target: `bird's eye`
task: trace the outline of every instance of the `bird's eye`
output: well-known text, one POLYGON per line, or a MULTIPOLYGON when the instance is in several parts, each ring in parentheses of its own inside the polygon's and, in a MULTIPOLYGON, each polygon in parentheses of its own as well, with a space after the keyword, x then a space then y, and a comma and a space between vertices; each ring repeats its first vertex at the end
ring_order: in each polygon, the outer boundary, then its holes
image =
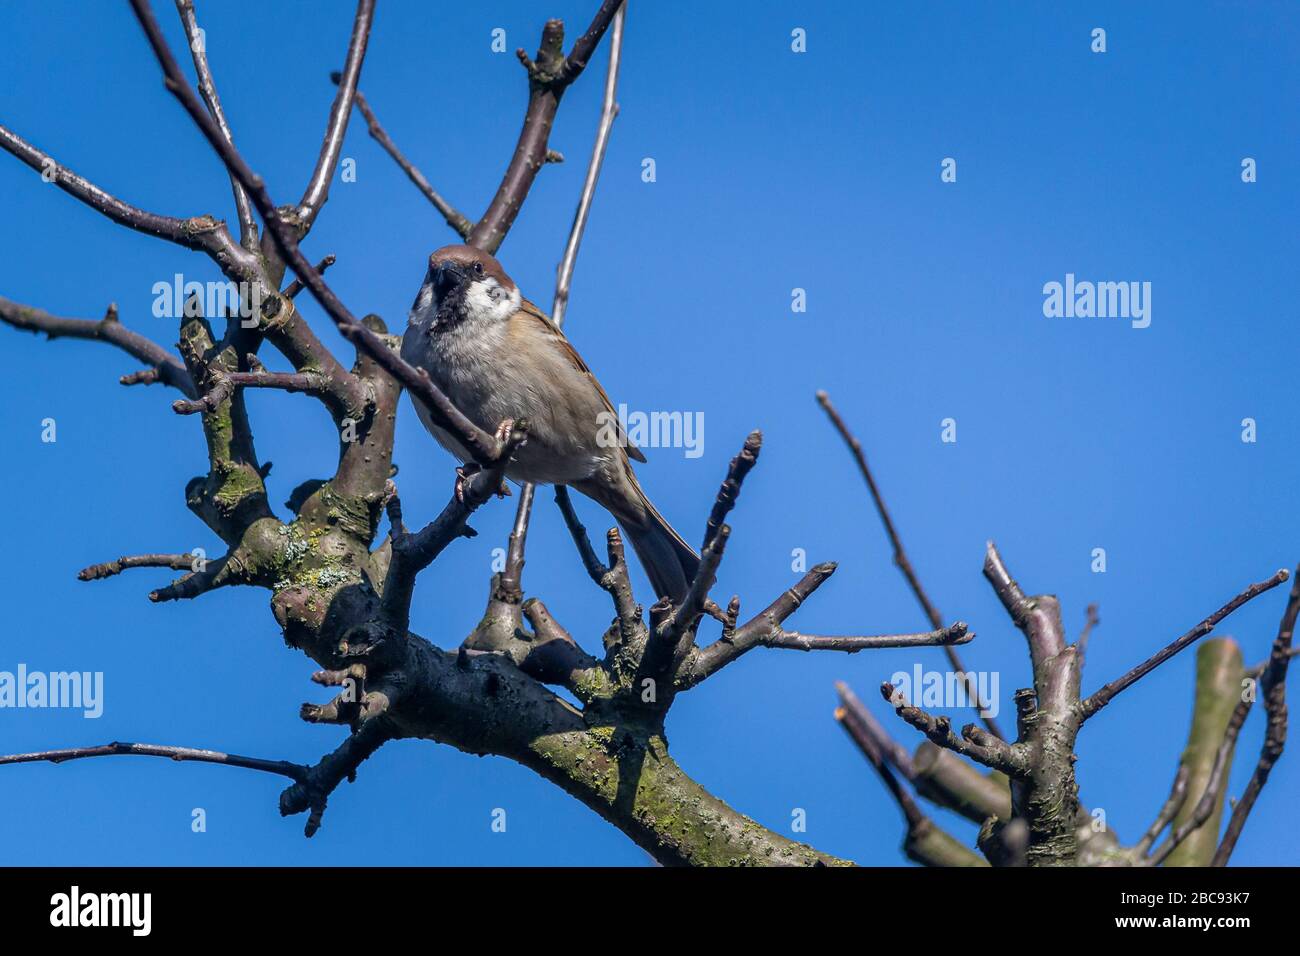
POLYGON ((484 268, 481 262, 476 261, 473 266, 473 270, 476 276, 481 277, 484 275, 484 268))

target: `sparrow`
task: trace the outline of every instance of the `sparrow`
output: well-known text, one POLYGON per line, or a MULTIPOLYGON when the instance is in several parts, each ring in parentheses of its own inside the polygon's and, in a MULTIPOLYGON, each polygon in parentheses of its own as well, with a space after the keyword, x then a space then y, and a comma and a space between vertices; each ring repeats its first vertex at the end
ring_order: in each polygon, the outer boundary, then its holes
MULTIPOLYGON (((525 297, 492 255, 468 245, 450 245, 434 251, 410 313, 401 348, 402 359, 428 373, 436 385, 474 423, 488 433, 508 432, 514 422, 527 419, 528 435, 505 472, 512 481, 570 486, 605 507, 619 523, 644 567, 658 597, 681 601, 699 567, 700 558, 650 503, 632 470, 630 458, 645 463, 645 455, 628 439, 604 389, 558 327, 525 297)), ((415 403, 421 422, 440 444, 466 464, 473 458, 457 438, 435 423, 427 409, 415 403)))

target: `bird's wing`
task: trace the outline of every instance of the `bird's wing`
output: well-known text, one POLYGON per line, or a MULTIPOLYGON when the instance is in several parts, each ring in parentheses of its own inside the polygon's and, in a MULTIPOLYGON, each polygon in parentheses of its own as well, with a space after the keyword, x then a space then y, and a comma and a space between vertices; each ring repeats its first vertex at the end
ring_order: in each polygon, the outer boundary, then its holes
POLYGON ((523 299, 520 312, 527 317, 542 324, 555 341, 561 352, 570 362, 574 368, 585 374, 593 386, 616 425, 620 442, 625 451, 633 460, 644 463, 646 459, 644 454, 628 437, 608 396, 599 382, 562 332, 537 306, 527 299, 523 299))

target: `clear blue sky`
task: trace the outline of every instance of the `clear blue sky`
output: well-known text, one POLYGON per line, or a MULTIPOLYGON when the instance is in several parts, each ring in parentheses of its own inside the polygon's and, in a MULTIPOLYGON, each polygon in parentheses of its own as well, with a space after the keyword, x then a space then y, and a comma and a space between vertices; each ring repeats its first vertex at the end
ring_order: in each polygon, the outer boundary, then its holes
MULTIPOLYGON (((640 474, 653 499, 695 541, 727 462, 752 427, 766 432, 762 462, 744 489, 719 587, 755 611, 790 584, 792 548, 841 569, 793 621, 806 632, 884 633, 924 626, 850 460, 812 399, 826 387, 865 443, 920 575, 948 619, 967 619, 979 635, 963 652, 971 668, 999 672, 1007 726, 1011 691, 1030 682, 1024 645, 979 573, 985 539, 994 538, 1026 590, 1058 593, 1073 634, 1095 600, 1104 619, 1091 644, 1084 689, 1113 679, 1246 586, 1300 559, 1296 392, 1297 8, 1284 4, 651 4, 630 6, 618 118, 576 277, 567 330, 617 404, 705 413, 704 456, 654 448, 640 474), (1065 278, 1152 282, 1152 325, 1042 315, 1042 285, 1065 278), (958 442, 940 443, 940 420, 957 419, 958 442), (791 314, 792 288, 807 289, 808 312, 791 314), (1258 183, 1241 182, 1242 158, 1258 160, 1258 183), (790 52, 792 28, 807 29, 807 53, 790 52), (1092 28, 1107 29, 1107 53, 1090 52, 1092 28), (944 157, 958 160, 958 182, 939 181, 944 157), (1244 417, 1257 419, 1258 442, 1240 441, 1244 417), (1095 547, 1107 549, 1107 573, 1089 571, 1095 547), (655 158, 658 182, 641 182, 642 158, 655 158)), ((0 328, 0 499, 6 503, 0 577, 7 591, 0 668, 103 670, 107 697, 100 720, 58 710, 0 712, 0 749, 9 752, 128 738, 314 762, 340 733, 298 721, 299 702, 325 699, 307 659, 283 646, 263 591, 236 589, 156 608, 145 597, 168 573, 139 570, 102 583, 77 583, 77 569, 121 554, 220 546, 184 506, 183 486, 205 463, 198 423, 170 412, 171 392, 116 384, 133 362, 101 344, 45 341, 0 328), (58 420, 57 444, 39 441, 43 418, 58 420)), ((526 769, 420 741, 388 745, 333 799, 315 839, 277 814, 278 777, 131 757, 2 771, 0 863, 334 864, 358 850, 373 864, 645 864, 648 858, 608 824, 526 769), (207 810, 207 833, 190 832, 192 808, 207 810), (495 807, 508 810, 507 833, 490 830, 495 807)), ((683 767, 739 810, 788 833, 793 808, 806 809, 810 843, 864 863, 899 864, 900 814, 832 718, 835 679, 848 680, 909 747, 917 739, 870 690, 895 670, 942 664, 939 650, 822 656, 759 650, 678 701, 669 718, 670 746, 683 767)), ((121 198, 162 213, 233 215, 225 173, 171 97, 125 3, 0 4, 0 121, 121 198)), ((490 199, 518 132, 526 86, 515 58, 490 52, 492 28, 533 51, 545 16, 584 28, 596 0, 433 4, 381 0, 361 85, 395 139, 448 198, 473 217, 490 199)), ((297 199, 311 171, 351 25, 351 3, 200 2, 216 79, 239 144, 281 203, 297 199)), ((109 224, 5 154, 0 159, 0 294, 65 315, 98 317, 112 300, 132 327, 170 344, 174 323, 151 316, 155 281, 217 278, 207 259, 109 224)), ((354 120, 346 145, 358 181, 338 183, 307 248, 339 256, 329 280, 351 308, 401 326, 429 253, 452 233, 354 120)), ((1132 843, 1165 799, 1191 714, 1193 652, 1156 671, 1087 726, 1078 745, 1081 797, 1132 843)), ((562 105, 551 144, 570 161, 545 168, 500 257, 527 294, 547 306, 597 118, 604 49, 562 105)), ((423 634, 454 647, 482 613, 492 548, 504 545, 513 506, 495 503, 423 578, 412 617, 423 634)), ((260 452, 275 462, 271 501, 333 466, 329 419, 309 399, 265 393, 248 396, 260 452)), ((582 571, 545 492, 531 539, 525 583, 592 650, 611 612, 582 571)), ((1296 863, 1300 852, 1294 814, 1300 754, 1286 753, 1245 832, 1234 863, 1296 863)), ((396 455, 407 514, 430 516, 452 489, 452 461, 427 438, 404 402, 396 455)), ((1279 589, 1228 619, 1250 662, 1264 657, 1286 597, 1279 589)), ((1244 732, 1231 790, 1240 794, 1261 738, 1258 712, 1244 732)), ((154 2, 176 50, 183 42, 170 2, 154 2)), ((318 330, 337 343, 325 316, 307 304, 318 330)), ((974 829, 935 811, 963 840, 974 829)))

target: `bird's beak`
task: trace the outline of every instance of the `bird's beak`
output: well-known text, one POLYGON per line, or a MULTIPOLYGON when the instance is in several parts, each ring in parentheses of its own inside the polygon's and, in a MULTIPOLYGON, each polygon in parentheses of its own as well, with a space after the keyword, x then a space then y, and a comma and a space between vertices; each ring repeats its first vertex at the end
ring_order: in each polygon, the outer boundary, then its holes
POLYGON ((458 286, 464 278, 464 271, 457 263, 445 260, 435 266, 432 273, 433 288, 440 299, 458 286))

